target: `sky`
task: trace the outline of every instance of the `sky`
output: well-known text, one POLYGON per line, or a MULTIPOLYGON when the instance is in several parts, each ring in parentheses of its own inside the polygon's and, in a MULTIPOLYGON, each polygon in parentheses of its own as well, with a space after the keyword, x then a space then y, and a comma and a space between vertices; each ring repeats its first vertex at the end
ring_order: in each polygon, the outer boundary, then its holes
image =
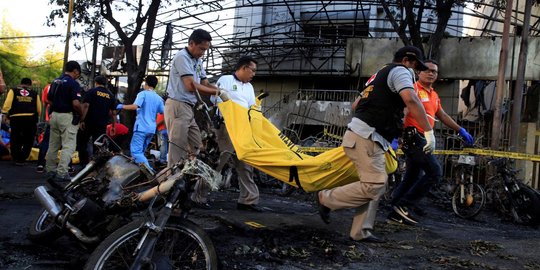
MULTIPOLYGON (((54 35, 61 35, 61 37, 47 38, 36 38, 32 39, 33 43, 31 54, 34 58, 38 58, 48 49, 52 49, 63 53, 65 48, 65 39, 67 28, 66 24, 57 19, 57 27, 53 28, 46 26, 46 17, 50 14, 53 7, 48 4, 50 0, 0 0, 0 22, 5 18, 15 29, 26 32, 27 36, 54 35)), ((83 38, 81 37, 77 38, 73 37, 70 43, 69 55, 68 59, 73 60, 87 60, 91 61, 93 44, 89 37, 83 38), (82 47, 79 51, 72 45, 76 43, 82 47)), ((81 28, 72 25, 71 32, 83 30, 81 28)), ((227 5, 234 4, 233 0, 226 0, 227 5)), ((100 51, 98 48, 98 61, 100 58, 100 51)), ((226 13, 229 18, 234 15, 226 13)), ((109 31, 113 31, 112 26, 109 31)))
MULTIPOLYGON (((52 35, 62 35, 61 37, 51 38, 34 38, 32 43, 31 56, 38 59, 47 49, 63 52, 65 47, 64 41, 67 29, 66 25, 58 25, 56 28, 46 27, 46 17, 50 14, 52 7, 48 5, 49 0, 0 0, 0 21, 6 20, 14 28, 25 33, 29 36, 52 35)), ((69 54, 71 58, 85 57, 85 52, 78 52, 72 45, 69 54)), ((89 55, 91 55, 91 48, 89 48, 89 55)))

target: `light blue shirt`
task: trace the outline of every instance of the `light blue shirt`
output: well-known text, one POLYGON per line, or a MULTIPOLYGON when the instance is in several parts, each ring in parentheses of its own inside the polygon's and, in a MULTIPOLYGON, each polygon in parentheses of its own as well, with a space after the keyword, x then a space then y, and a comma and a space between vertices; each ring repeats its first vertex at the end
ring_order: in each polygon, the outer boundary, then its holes
POLYGON ((182 79, 185 76, 192 76, 195 82, 198 83, 206 79, 206 74, 203 65, 202 59, 194 58, 189 52, 187 48, 184 48, 176 53, 172 61, 169 76, 169 82, 167 88, 168 97, 178 101, 184 102, 193 105, 197 103, 197 98, 195 92, 191 92, 186 89, 182 79))
POLYGON ((157 113, 164 113, 164 107, 163 100, 154 90, 143 90, 137 94, 136 100, 133 102, 138 106, 136 119, 134 127, 134 131, 138 131, 146 133, 150 133, 154 134, 156 130, 156 123, 157 113))

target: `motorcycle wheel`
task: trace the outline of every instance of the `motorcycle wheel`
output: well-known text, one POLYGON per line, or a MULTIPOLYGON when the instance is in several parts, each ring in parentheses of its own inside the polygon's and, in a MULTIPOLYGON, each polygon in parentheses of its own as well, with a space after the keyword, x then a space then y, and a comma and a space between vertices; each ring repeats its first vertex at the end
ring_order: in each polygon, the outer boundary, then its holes
MULTIPOLYGON (((218 269, 218 260, 213 243, 203 229, 186 219, 176 220, 171 219, 164 229, 156 243, 152 259, 153 269, 204 269, 211 270, 218 269)), ((84 269, 88 270, 93 269, 129 269, 135 258, 134 251, 140 240, 145 230, 141 228, 143 221, 137 220, 122 227, 109 236, 99 245, 91 255, 86 264, 84 269)))
POLYGON ((55 240, 61 236, 62 232, 60 228, 55 225, 53 219, 45 209, 42 209, 34 218, 29 228, 28 237, 32 241, 40 243, 47 243, 55 240))
POLYGON ((452 198, 452 207, 454 212, 459 216, 463 218, 471 218, 475 216, 480 212, 484 205, 486 200, 485 190, 480 185, 476 184, 466 183, 464 187, 464 197, 462 201, 461 197, 461 193, 460 186, 457 187, 452 198))
POLYGON ((512 204, 511 211, 515 222, 520 224, 529 225, 538 225, 540 222, 540 199, 537 195, 535 191, 528 186, 520 184, 520 189, 511 194, 512 198, 512 204))

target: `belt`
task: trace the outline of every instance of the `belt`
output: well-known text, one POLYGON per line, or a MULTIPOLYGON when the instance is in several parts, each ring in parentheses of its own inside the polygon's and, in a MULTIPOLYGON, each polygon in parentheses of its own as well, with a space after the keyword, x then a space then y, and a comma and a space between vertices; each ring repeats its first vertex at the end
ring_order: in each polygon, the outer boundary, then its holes
POLYGON ((180 102, 185 104, 191 107, 192 109, 194 106, 194 104, 192 104, 182 101, 180 101, 180 102))
POLYGON ((183 103, 190 106, 192 109, 194 106, 194 104, 189 103, 185 101, 182 101, 172 98, 169 97, 169 99, 173 100, 180 103, 183 103))

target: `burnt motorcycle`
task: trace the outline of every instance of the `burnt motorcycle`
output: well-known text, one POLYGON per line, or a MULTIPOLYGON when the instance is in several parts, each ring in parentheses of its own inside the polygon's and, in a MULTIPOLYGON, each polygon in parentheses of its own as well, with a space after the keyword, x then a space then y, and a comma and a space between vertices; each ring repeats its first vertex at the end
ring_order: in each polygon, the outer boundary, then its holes
POLYGON ((39 186, 34 191, 34 195, 43 207, 33 220, 30 227, 28 236, 30 240, 42 243, 52 241, 65 234, 75 237, 80 242, 89 246, 95 245, 118 228, 132 221, 137 212, 143 209, 145 205, 139 201, 132 198, 133 194, 156 184, 153 170, 143 164, 138 165, 130 158, 122 154, 120 149, 108 135, 102 135, 92 144, 97 148, 93 160, 64 186, 51 179, 47 179, 48 185, 39 186))

